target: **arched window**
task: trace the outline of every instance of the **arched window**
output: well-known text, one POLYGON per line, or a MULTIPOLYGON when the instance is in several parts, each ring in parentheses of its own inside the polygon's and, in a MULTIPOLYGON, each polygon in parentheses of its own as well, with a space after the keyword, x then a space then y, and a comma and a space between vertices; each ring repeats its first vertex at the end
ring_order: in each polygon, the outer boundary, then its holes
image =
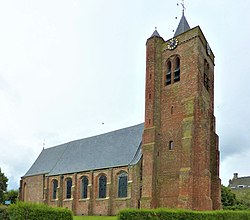
POLYGON ((168 61, 167 64, 166 78, 165 85, 167 85, 171 84, 171 66, 172 66, 170 61, 168 61))
POLYGON ((23 201, 27 201, 28 196, 27 195, 27 183, 24 183, 23 190, 23 201))
POLYGON ((205 59, 204 64, 204 85, 207 90, 209 90, 209 65, 207 61, 205 59))
POLYGON ((72 179, 71 178, 67 178, 66 181, 66 199, 70 199, 71 197, 72 182, 72 179))
POLYGON ((174 82, 176 82, 180 81, 180 60, 178 56, 175 60, 175 64, 174 75, 174 82))
POLYGON ((88 186, 88 179, 85 175, 82 179, 81 184, 81 191, 82 189, 81 194, 81 198, 83 199, 87 198, 88 186))
POLYGON ((101 175, 99 178, 99 198, 106 198, 106 191, 107 179, 105 175, 101 175))
POLYGON ((52 195, 52 199, 57 199, 57 192, 58 184, 58 180, 54 179, 52 182, 52 191, 53 189, 52 195))
POLYGON ((121 198, 127 197, 127 190, 128 180, 128 176, 126 172, 123 172, 119 174, 118 177, 118 197, 121 198))

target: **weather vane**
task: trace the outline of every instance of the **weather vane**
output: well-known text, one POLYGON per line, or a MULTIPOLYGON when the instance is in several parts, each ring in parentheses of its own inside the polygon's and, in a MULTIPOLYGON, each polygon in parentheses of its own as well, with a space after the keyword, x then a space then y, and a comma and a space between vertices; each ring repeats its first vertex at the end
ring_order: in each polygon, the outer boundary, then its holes
MULTIPOLYGON (((184 13, 185 8, 186 10, 184 0, 181 1, 183 2, 180 3, 183 9, 183 15, 184 13)), ((179 5, 177 2, 177 7, 179 5)))
MULTIPOLYGON (((181 3, 182 9, 182 14, 184 17, 184 11, 186 10, 184 0, 181 0, 180 5, 181 3)), ((179 6, 179 3, 177 3, 177 6, 179 6)), ((174 18, 177 19, 177 17, 174 18)), ((174 33, 174 30, 173 31, 174 33)))
POLYGON ((182 0, 182 3, 181 4, 183 8, 183 12, 186 8, 185 7, 184 0, 182 0))

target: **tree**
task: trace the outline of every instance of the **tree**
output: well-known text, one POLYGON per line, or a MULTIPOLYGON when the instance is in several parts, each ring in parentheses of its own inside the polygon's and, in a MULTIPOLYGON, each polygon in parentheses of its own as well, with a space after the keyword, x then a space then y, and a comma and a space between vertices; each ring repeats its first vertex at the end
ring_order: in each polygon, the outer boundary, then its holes
POLYGON ((7 186, 8 178, 4 175, 5 174, 1 172, 1 167, 0 170, 0 204, 4 202, 3 199, 4 201, 4 195, 7 189, 7 186))
POLYGON ((243 204, 249 209, 250 209, 250 189, 248 188, 244 188, 240 190, 235 191, 238 192, 234 194, 236 194, 236 199, 240 201, 243 204))
POLYGON ((231 190, 231 189, 222 185, 221 188, 221 199, 223 207, 223 209, 224 209, 229 206, 233 206, 237 204, 236 196, 231 190))
POLYGON ((229 187, 226 187, 222 185, 221 188, 221 200, 223 209, 232 210, 243 210, 248 209, 248 207, 246 203, 242 201, 237 199, 236 196, 229 187))
POLYGON ((4 201, 7 201, 5 200, 11 201, 11 205, 12 204, 16 203, 18 196, 18 190, 10 190, 6 192, 4 196, 4 201))

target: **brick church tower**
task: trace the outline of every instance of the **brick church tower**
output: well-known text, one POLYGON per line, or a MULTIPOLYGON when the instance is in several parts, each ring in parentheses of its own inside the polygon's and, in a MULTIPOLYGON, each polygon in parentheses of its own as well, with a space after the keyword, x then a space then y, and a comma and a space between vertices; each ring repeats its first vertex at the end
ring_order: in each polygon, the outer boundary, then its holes
POLYGON ((190 28, 183 12, 180 22, 173 38, 166 41, 162 38, 156 30, 147 41, 146 46, 146 82, 145 121, 142 148, 143 157, 142 174, 142 188, 140 206, 142 208, 152 208, 163 207, 182 208, 196 210, 211 210, 220 209, 221 205, 220 196, 219 160, 218 137, 215 131, 214 102, 214 55, 199 26, 191 29, 190 28))

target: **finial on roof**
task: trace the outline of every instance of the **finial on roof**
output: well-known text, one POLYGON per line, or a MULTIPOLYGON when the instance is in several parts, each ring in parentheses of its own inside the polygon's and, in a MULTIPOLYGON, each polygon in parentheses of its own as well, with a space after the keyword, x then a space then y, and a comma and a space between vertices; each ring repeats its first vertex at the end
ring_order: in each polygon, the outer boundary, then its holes
POLYGON ((43 151, 45 148, 45 140, 44 138, 43 145, 43 151))
POLYGON ((156 36, 157 37, 161 37, 158 32, 157 29, 157 27, 155 27, 155 30, 151 36, 152 37, 156 36))

